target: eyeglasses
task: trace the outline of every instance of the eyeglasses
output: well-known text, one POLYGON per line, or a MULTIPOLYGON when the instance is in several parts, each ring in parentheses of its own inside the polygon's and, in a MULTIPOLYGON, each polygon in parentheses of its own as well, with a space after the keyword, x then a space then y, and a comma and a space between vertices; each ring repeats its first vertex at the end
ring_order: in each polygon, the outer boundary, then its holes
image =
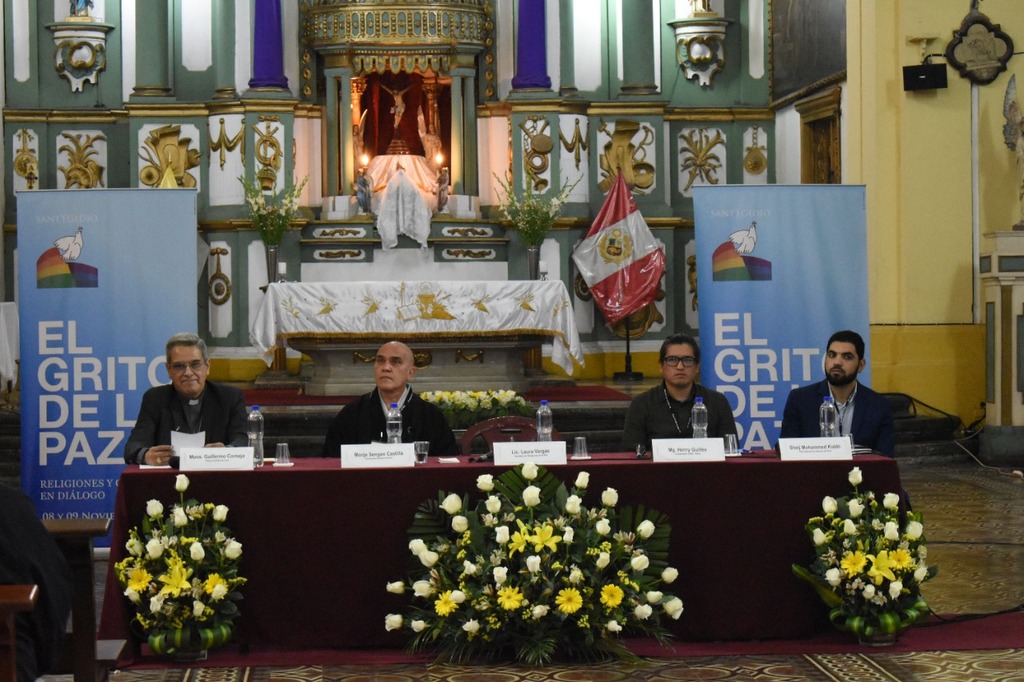
POLYGON ((692 367, 696 365, 696 358, 693 356, 667 356, 662 359, 662 363, 666 364, 670 366, 675 366, 681 363, 685 367, 692 367))
POLYGON ((207 364, 201 360, 194 360, 188 363, 182 362, 176 362, 171 364, 170 367, 171 371, 176 374, 180 374, 184 373, 186 369, 190 369, 193 373, 197 373, 207 364))

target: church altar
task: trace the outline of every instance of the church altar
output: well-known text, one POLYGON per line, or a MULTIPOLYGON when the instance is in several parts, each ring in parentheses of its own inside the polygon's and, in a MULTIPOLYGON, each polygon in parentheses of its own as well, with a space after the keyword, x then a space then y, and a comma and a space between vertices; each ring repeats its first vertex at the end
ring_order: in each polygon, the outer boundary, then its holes
POLYGON ((399 339, 412 347, 419 368, 414 383, 417 390, 473 390, 511 388, 518 391, 527 387, 521 352, 550 339, 552 361, 571 375, 576 363, 583 364, 583 354, 573 316, 569 293, 561 281, 533 280, 504 281, 450 281, 271 283, 257 310, 249 337, 270 365, 276 344, 284 344, 309 356, 313 362, 313 375, 305 389, 309 395, 342 395, 366 392, 373 384, 372 362, 381 343, 399 339))

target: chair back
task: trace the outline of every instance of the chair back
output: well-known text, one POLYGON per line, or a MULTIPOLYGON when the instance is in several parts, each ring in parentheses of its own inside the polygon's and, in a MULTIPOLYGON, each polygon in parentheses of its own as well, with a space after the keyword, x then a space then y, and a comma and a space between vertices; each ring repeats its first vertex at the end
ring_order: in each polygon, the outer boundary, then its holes
MULTIPOLYGON (((537 433, 535 420, 531 417, 519 416, 506 416, 486 419, 468 428, 462 436, 460 444, 461 451, 463 455, 480 454, 493 451, 493 442, 526 442, 535 441, 537 433)), ((552 440, 561 439, 556 429, 552 432, 552 440)))

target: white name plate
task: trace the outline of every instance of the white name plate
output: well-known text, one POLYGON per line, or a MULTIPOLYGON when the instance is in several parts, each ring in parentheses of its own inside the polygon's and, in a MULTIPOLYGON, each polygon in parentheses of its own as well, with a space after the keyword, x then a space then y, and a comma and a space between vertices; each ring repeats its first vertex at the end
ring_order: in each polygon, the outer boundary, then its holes
POLYGON ((682 439, 652 439, 652 459, 656 462, 706 462, 725 461, 724 442, 722 438, 686 438, 682 439))
POLYGON ((516 466, 528 462, 544 465, 563 465, 567 464, 566 451, 566 443, 562 441, 543 441, 541 442, 494 442, 493 446, 494 464, 501 466, 516 466))
POLYGON ((781 460, 852 460, 852 446, 849 437, 837 437, 781 438, 779 442, 779 452, 781 460))
POLYGON ((414 443, 389 444, 381 443, 341 445, 341 468, 386 468, 411 467, 415 465, 414 443))
POLYGON ((254 466, 254 453, 252 447, 187 447, 174 450, 179 458, 179 470, 186 471, 219 470, 252 470, 254 466))

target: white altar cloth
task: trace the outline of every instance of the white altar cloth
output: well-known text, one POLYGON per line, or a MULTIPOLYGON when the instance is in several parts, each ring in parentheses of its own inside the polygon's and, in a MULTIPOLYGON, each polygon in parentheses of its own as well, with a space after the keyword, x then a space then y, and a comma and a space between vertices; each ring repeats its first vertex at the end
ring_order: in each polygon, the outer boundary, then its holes
POLYGON ((552 360, 570 375, 574 372, 574 360, 583 366, 583 354, 567 289, 561 281, 533 280, 505 281, 454 281, 271 283, 257 311, 249 339, 263 354, 269 366, 275 345, 294 337, 355 340, 382 336, 412 342, 434 338, 476 338, 480 339, 540 335, 552 337, 552 360))

